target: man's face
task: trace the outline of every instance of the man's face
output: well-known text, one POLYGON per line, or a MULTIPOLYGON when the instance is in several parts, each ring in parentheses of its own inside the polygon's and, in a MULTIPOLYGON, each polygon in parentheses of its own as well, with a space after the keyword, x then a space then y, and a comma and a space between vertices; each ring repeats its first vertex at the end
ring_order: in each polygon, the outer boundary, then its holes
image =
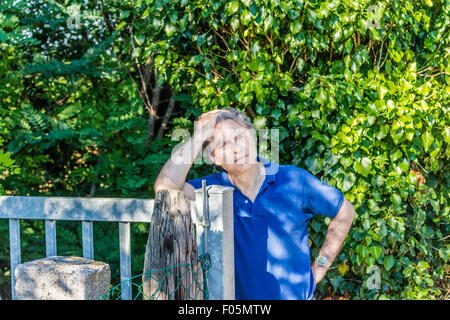
POLYGON ((252 129, 248 129, 237 121, 228 119, 218 123, 215 127, 211 139, 210 145, 212 158, 215 164, 221 167, 228 172, 246 171, 250 164, 256 164, 257 148, 256 150, 255 131, 252 129))

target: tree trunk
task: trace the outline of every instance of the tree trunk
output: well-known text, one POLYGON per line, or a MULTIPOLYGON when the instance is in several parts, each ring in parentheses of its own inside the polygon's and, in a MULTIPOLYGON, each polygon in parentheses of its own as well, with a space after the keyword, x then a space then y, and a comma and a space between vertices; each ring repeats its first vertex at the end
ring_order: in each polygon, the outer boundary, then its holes
POLYGON ((191 218, 190 202, 182 191, 174 190, 161 190, 156 195, 153 213, 145 255, 143 282, 144 299, 165 300, 180 300, 203 299, 203 275, 200 263, 190 266, 178 267, 182 265, 191 264, 198 260, 198 251, 195 239, 194 228, 191 218), (162 271, 154 271, 163 269, 162 271))
POLYGON ((149 105, 150 111, 150 112, 148 120, 148 132, 146 142, 147 145, 151 142, 153 141, 155 134, 155 125, 157 116, 157 112, 159 105, 161 92, 163 87, 159 85, 158 82, 159 77, 156 70, 154 72, 154 76, 155 84, 152 90, 152 99, 150 107, 149 105))
POLYGON ((171 115, 175 105, 175 92, 173 91, 164 117, 163 120, 163 121, 158 131, 156 138, 162 138, 164 133, 167 128, 168 123, 170 119, 171 115))

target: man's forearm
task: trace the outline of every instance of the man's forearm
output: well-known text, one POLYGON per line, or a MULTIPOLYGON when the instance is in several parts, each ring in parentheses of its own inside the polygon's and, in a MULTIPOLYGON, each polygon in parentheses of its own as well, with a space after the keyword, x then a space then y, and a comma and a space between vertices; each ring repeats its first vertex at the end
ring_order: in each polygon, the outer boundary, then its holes
POLYGON ((202 143, 200 138, 194 134, 194 136, 189 138, 186 142, 173 151, 171 156, 161 170, 155 182, 155 190, 160 188, 175 189, 182 190, 186 177, 195 159, 201 150, 202 146, 202 143))
POLYGON ((354 216, 354 208, 345 198, 341 209, 334 219, 330 222, 324 243, 319 252, 319 256, 325 256, 329 262, 328 266, 324 267, 319 266, 314 261, 312 267, 316 283, 320 282, 326 273, 329 267, 333 262, 338 254, 345 239, 350 229, 354 216))

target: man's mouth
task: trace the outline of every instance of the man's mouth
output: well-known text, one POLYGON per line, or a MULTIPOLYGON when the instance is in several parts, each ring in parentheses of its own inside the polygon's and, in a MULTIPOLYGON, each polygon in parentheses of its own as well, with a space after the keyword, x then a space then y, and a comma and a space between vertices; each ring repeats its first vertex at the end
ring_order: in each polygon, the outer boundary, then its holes
POLYGON ((248 157, 248 154, 245 155, 241 157, 236 159, 235 162, 237 162, 244 159, 248 157))

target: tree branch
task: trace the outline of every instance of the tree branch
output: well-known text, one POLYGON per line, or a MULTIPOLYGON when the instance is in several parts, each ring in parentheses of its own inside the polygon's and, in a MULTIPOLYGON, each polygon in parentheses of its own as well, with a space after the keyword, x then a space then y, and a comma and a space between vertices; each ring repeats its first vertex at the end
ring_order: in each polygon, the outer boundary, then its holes
POLYGON ((163 121, 161 125, 157 134, 156 138, 160 138, 163 136, 164 132, 167 128, 167 125, 169 121, 171 115, 175 105, 175 92, 173 91, 169 102, 168 107, 164 116, 163 121))

